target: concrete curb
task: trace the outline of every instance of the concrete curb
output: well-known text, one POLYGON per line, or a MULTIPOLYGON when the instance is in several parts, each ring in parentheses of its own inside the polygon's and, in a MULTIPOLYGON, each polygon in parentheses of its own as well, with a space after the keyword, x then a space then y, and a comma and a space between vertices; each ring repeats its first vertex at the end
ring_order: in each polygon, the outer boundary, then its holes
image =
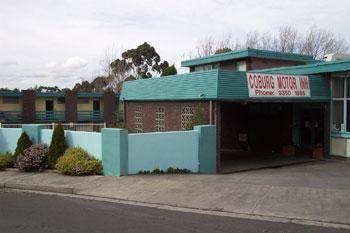
POLYGON ((0 187, 4 189, 16 189, 23 190, 36 191, 49 192, 53 192, 65 194, 74 194, 74 188, 66 187, 50 186, 44 185, 40 185, 22 184, 8 183, 4 183, 2 186, 0 183, 0 187))
POLYGON ((51 195, 69 197, 90 200, 106 202, 122 204, 142 206, 147 207, 173 211, 186 212, 211 215, 228 217, 248 219, 265 221, 269 221, 283 223, 292 223, 304 225, 318 226, 323 227, 347 229, 350 230, 350 225, 345 223, 337 222, 328 222, 311 219, 300 219, 276 216, 262 215, 242 213, 219 210, 204 209, 187 207, 187 206, 168 205, 166 204, 146 202, 129 199, 112 198, 106 197, 101 197, 92 195, 88 195, 80 193, 73 188, 67 187, 55 187, 53 186, 22 184, 0 183, 0 191, 16 191, 23 192, 40 194, 45 195, 51 195))

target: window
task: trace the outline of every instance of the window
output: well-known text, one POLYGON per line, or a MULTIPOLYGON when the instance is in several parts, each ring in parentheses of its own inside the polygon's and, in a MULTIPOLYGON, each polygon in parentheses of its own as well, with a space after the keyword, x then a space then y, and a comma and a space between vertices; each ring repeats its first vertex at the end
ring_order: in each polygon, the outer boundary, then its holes
POLYGON ((246 61, 241 61, 237 62, 236 67, 237 65, 237 70, 240 71, 247 71, 246 61))
POLYGON ((64 97, 60 97, 57 99, 57 103, 60 104, 65 104, 65 98, 64 97))
POLYGON ((135 109, 135 130, 137 133, 141 133, 143 132, 143 128, 142 113, 142 107, 140 106, 136 106, 135 109))
POLYGON ((158 132, 164 132, 165 130, 165 108, 163 107, 158 107, 156 108, 155 119, 155 130, 158 132))
POLYGON ((193 120, 194 112, 192 107, 183 107, 181 113, 181 126, 182 130, 186 130, 190 128, 191 125, 193 120))
POLYGON ((204 71, 215 69, 218 69, 219 67, 219 63, 214 63, 216 64, 209 64, 205 65, 195 66, 194 70, 195 72, 204 71))
POLYGON ((18 104, 19 102, 19 98, 17 97, 4 97, 2 98, 3 104, 18 104))
POLYGON ((78 104, 89 104, 90 103, 90 99, 88 98, 78 98, 78 104))
POLYGON ((349 104, 350 98, 344 98, 344 96, 348 96, 350 95, 348 86, 346 91, 345 88, 345 84, 350 84, 348 80, 343 77, 332 77, 331 81, 332 83, 332 111, 331 109, 332 115, 332 125, 331 127, 332 131, 349 131, 349 124, 345 124, 344 119, 344 111, 346 111, 349 117, 349 110, 350 105, 349 104), (349 107, 348 107, 344 104, 346 103, 349 107), (347 110, 344 109, 346 106, 347 110), (347 94, 344 93, 347 92, 347 94), (347 83, 344 82, 346 81, 347 83))

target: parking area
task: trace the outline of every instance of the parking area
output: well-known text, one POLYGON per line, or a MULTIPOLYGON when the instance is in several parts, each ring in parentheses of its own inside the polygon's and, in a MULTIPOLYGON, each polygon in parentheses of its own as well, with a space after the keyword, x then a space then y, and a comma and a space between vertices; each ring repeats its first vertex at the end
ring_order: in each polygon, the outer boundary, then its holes
POLYGON ((250 152, 252 153, 243 152, 245 153, 235 153, 234 155, 226 156, 228 159, 223 161, 221 167, 220 173, 226 174, 228 173, 232 173, 248 171, 267 168, 275 168, 284 166, 288 166, 307 163, 316 161, 312 158, 310 156, 304 155, 288 156, 284 156, 280 154, 262 153, 256 153, 250 152))
POLYGON ((233 179, 237 182, 246 184, 267 185, 275 186, 296 187, 321 188, 324 189, 336 189, 341 190, 350 189, 350 160, 344 159, 339 160, 337 159, 328 159, 323 161, 315 161, 297 165, 275 168, 258 170, 233 174, 227 174, 222 176, 222 179, 226 180, 233 179))

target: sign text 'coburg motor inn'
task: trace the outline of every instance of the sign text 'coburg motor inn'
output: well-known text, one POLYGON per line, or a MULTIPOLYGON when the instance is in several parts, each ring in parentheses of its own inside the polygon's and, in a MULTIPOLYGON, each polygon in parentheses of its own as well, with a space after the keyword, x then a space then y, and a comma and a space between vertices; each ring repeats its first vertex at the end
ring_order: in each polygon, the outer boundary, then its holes
POLYGON ((310 97, 310 85, 308 76, 279 75, 273 74, 248 73, 247 73, 247 81, 249 93, 249 97, 310 97))

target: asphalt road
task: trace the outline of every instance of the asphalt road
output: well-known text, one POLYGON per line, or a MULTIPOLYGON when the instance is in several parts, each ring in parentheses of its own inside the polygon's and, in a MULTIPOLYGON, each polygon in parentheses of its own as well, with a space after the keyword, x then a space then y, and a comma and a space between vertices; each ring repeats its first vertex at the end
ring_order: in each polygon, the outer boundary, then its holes
POLYGON ((339 229, 281 223, 214 216, 163 210, 153 208, 86 200, 81 199, 14 192, 0 192, 0 233, 16 233, 20 232, 27 233, 56 233, 60 232, 69 233, 99 233, 120 232, 124 233, 153 232, 151 233, 178 232, 185 233, 189 232, 212 233, 218 232, 257 233, 301 233, 305 232, 310 233, 327 233, 350 232, 345 230, 339 229))

